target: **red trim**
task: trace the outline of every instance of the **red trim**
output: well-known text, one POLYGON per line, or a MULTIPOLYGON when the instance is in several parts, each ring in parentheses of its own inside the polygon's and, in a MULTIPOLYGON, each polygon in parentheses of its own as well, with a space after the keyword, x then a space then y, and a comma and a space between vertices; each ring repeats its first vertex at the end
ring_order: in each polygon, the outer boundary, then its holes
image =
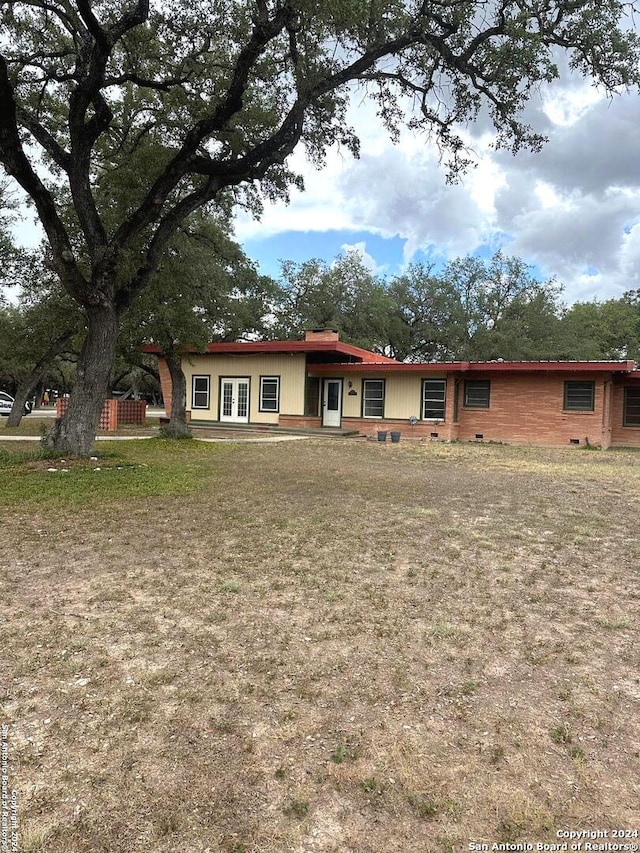
POLYGON ((573 362, 569 361, 539 362, 508 362, 484 362, 394 363, 371 362, 360 364, 308 364, 308 371, 313 374, 346 373, 437 373, 441 374, 452 373, 528 373, 551 372, 574 373, 593 373, 612 372, 632 373, 637 369, 634 361, 595 362, 573 362))
MULTIPOLYGON (((380 362, 386 364, 401 364, 395 360, 375 353, 362 348, 338 341, 315 341, 260 341, 221 343, 211 343, 207 345, 205 353, 216 354, 234 354, 301 353, 305 354, 318 353, 334 353, 359 359, 362 362, 380 362)), ((160 354, 161 350, 159 346, 149 344, 141 348, 143 352, 160 354)), ((199 352, 196 348, 185 347, 184 351, 194 353, 199 352)))

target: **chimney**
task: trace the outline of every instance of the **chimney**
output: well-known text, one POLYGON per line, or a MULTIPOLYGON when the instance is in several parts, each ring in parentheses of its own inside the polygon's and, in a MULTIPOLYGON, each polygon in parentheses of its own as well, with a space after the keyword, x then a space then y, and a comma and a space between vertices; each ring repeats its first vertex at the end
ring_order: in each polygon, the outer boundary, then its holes
POLYGON ((327 328, 323 329, 305 330, 305 341, 317 342, 322 341, 339 341, 340 337, 339 333, 336 329, 327 328))

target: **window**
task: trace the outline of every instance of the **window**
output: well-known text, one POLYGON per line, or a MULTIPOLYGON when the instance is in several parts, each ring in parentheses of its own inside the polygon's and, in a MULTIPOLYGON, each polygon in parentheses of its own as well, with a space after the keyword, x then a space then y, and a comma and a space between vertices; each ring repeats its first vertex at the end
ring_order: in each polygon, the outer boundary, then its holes
POLYGON ((640 427, 640 387, 625 387, 624 401, 623 426, 640 427))
POLYGON ((566 381, 564 385, 564 409, 571 411, 594 411, 595 385, 594 381, 566 381))
POLYGON ((210 384, 210 376, 195 376, 194 374, 192 381, 192 409, 209 409, 210 384))
POLYGON ((428 420, 433 419, 444 420, 445 416, 445 404, 446 380, 442 379, 436 379, 434 380, 423 380, 422 409, 422 420, 428 420))
POLYGON ((363 380, 363 417, 382 418, 384 414, 384 406, 385 384, 384 380, 363 380))
POLYGON ((260 384, 259 412, 279 412, 279 391, 280 377, 260 377, 260 384))
POLYGON ((464 406, 468 408, 489 408, 490 398, 490 380, 465 380, 464 387, 464 406))

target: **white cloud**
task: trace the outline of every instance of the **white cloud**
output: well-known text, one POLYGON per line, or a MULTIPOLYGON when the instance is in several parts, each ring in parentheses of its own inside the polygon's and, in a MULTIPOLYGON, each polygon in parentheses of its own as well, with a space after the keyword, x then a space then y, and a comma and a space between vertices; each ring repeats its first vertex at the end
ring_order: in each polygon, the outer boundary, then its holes
POLYGON ((353 253, 359 256, 360 261, 366 269, 375 276, 382 275, 389 269, 386 264, 379 265, 373 256, 366 251, 366 241, 359 241, 353 244, 345 243, 341 245, 342 252, 346 254, 353 253))
MULTIPOLYGON (((363 142, 360 161, 332 151, 322 172, 311 171, 298 151, 295 163, 306 174, 307 194, 295 194, 290 207, 269 207, 261 224, 240 222, 240 234, 273 234, 284 230, 299 231, 353 230, 403 239, 405 262, 420 249, 435 257, 450 258, 470 253, 482 246, 501 246, 565 285, 566 300, 615 297, 640 283, 640 100, 635 93, 608 99, 576 74, 542 92, 527 105, 524 119, 549 138, 541 153, 521 152, 516 156, 492 149, 486 116, 465 132, 477 162, 458 185, 448 185, 438 153, 425 137, 405 131, 398 145, 390 143, 369 101, 354 102, 349 115, 363 142)), ((381 259, 373 258, 364 243, 360 248, 373 268, 379 269, 381 259)))

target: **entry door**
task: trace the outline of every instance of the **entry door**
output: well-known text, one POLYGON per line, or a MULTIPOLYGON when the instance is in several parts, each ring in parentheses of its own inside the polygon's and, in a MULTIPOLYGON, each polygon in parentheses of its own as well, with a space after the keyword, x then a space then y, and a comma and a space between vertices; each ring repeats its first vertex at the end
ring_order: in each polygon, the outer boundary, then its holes
POLYGON ((323 414, 322 425, 326 427, 340 427, 341 423, 342 380, 343 379, 327 379, 324 381, 323 402, 323 414))
POLYGON ((226 422, 247 423, 249 419, 249 379, 245 378, 226 378, 221 380, 221 405, 220 420, 226 422))

